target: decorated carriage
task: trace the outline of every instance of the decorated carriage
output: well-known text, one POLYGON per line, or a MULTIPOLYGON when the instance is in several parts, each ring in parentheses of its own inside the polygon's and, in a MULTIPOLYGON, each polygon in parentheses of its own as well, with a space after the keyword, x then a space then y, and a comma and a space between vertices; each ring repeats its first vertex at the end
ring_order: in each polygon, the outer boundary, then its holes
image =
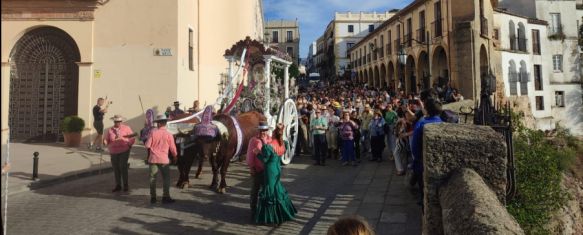
MULTIPOLYGON (((241 40, 225 51, 224 57, 228 62, 227 72, 221 76, 218 92, 219 96, 214 104, 210 105, 217 114, 227 114, 233 117, 248 112, 259 111, 267 120, 273 131, 277 123, 283 123, 285 127, 284 139, 288 144, 288 150, 281 160, 285 164, 290 164, 294 156, 298 135, 298 114, 294 100, 290 98, 297 94, 296 78, 289 78, 289 68, 292 63, 290 56, 274 47, 266 47, 261 42, 248 38, 241 40)), ((203 111, 168 123, 168 130, 177 136, 181 136, 176 139, 181 153, 196 144, 194 140, 197 136, 195 132, 195 128, 203 118, 203 111)), ((237 139, 237 150, 231 160, 236 161, 241 153, 242 145, 246 145, 245 138, 241 134, 240 127, 236 127, 237 139)))

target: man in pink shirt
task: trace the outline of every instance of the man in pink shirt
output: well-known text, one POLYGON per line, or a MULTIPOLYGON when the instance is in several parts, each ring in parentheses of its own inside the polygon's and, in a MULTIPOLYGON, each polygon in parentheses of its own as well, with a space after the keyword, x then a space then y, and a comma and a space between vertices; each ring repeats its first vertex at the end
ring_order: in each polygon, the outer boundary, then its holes
POLYGON ((166 115, 162 114, 157 116, 155 122, 159 125, 157 129, 151 131, 150 137, 146 142, 145 146, 149 151, 149 156, 148 160, 150 172, 150 187, 151 203, 153 204, 157 202, 156 195, 156 179, 159 171, 162 172, 163 182, 163 194, 162 203, 171 203, 175 201, 169 195, 170 181, 169 168, 170 160, 168 155, 169 151, 173 158, 173 162, 177 162, 177 151, 173 136, 166 129, 167 119, 166 115))
POLYGON ((250 173, 253 179, 253 183, 250 195, 251 199, 250 205, 252 212, 252 217, 251 215, 252 222, 255 216, 259 190, 264 180, 264 176, 263 174, 264 168, 263 163, 256 157, 261 151, 263 144, 270 143, 270 138, 267 132, 269 129, 269 127, 265 121, 261 121, 258 127, 259 131, 258 135, 251 138, 247 149, 246 160, 250 170, 250 173))
POLYGON ((135 142, 134 134, 130 127, 122 123, 123 121, 123 117, 119 115, 115 115, 111 118, 114 122, 114 126, 108 129, 107 133, 102 143, 107 146, 111 157, 111 163, 113 168, 116 185, 112 192, 117 192, 121 190, 121 184, 123 179, 123 189, 125 193, 129 190, 128 181, 128 161, 131 147, 135 142))

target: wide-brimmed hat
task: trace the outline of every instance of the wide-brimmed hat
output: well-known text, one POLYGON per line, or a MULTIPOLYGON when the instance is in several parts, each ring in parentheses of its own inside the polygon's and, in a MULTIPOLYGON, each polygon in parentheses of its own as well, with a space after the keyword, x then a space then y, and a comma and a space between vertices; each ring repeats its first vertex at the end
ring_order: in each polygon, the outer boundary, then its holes
POLYGON ((336 108, 340 108, 341 106, 339 102, 335 101, 336 102, 333 102, 332 106, 336 108))
POLYGON ((182 104, 178 101, 176 101, 172 104, 176 105, 180 105, 182 104))
POLYGON ((165 114, 160 114, 156 116, 155 122, 167 121, 168 119, 165 114))
POLYGON ((116 115, 118 114, 115 115, 111 118, 110 119, 115 122, 121 122, 125 119, 120 115, 116 115))
POLYGON ((268 123, 264 121, 260 121, 258 126, 257 129, 262 130, 269 130, 270 128, 268 124, 266 124, 268 123))
POLYGON ((364 105, 364 108, 371 108, 370 103, 369 105, 368 103, 364 105))

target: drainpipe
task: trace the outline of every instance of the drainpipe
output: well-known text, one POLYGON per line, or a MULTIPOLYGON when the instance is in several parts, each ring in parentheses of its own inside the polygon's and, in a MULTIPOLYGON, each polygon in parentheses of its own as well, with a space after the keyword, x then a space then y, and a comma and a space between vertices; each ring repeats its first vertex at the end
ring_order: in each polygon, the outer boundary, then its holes
POLYGON ((198 29, 197 38, 197 76, 198 74, 197 81, 197 100, 200 100, 201 97, 200 94, 201 89, 199 88, 201 87, 200 83, 201 79, 200 80, 201 76, 200 70, 201 72, 200 61, 200 34, 201 30, 200 25, 200 1, 197 1, 197 31, 198 29))
MULTIPOLYGON (((448 50, 448 54, 446 58, 447 59, 449 76, 448 80, 451 82, 453 76, 452 75, 453 73, 451 65, 451 56, 452 58, 451 51, 451 45, 450 26, 449 22, 451 18, 450 14, 449 13, 449 2, 446 0, 445 0, 446 8, 446 12, 448 19, 446 20, 447 26, 446 25, 447 29, 448 50)), ((459 87, 459 77, 458 79, 458 89, 459 87)))

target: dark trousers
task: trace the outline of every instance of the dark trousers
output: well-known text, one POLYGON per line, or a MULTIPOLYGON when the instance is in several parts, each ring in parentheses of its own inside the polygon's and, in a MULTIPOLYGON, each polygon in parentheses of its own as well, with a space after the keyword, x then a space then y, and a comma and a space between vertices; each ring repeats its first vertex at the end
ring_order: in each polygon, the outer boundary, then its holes
POLYGON ((252 176, 252 187, 250 193, 251 200, 250 202, 250 206, 252 213, 252 218, 254 218, 256 213, 258 198, 259 191, 264 181, 264 174, 265 173, 261 172, 252 176))
POLYGON ((377 136, 372 136, 371 139, 372 160, 382 160, 382 154, 385 146, 384 145, 384 135, 379 135, 377 136))
POLYGON ((325 134, 314 134, 314 159, 317 163, 321 164, 325 163, 327 147, 326 139, 325 134))
POLYGON ((356 137, 354 141, 355 143, 355 156, 357 160, 360 160, 361 158, 361 143, 360 138, 356 139, 356 137))
POLYGON ((128 151, 116 154, 111 154, 111 162, 114 173, 115 180, 116 184, 116 186, 121 186, 123 181, 123 186, 126 187, 128 186, 128 162, 130 151, 129 149, 128 151))

